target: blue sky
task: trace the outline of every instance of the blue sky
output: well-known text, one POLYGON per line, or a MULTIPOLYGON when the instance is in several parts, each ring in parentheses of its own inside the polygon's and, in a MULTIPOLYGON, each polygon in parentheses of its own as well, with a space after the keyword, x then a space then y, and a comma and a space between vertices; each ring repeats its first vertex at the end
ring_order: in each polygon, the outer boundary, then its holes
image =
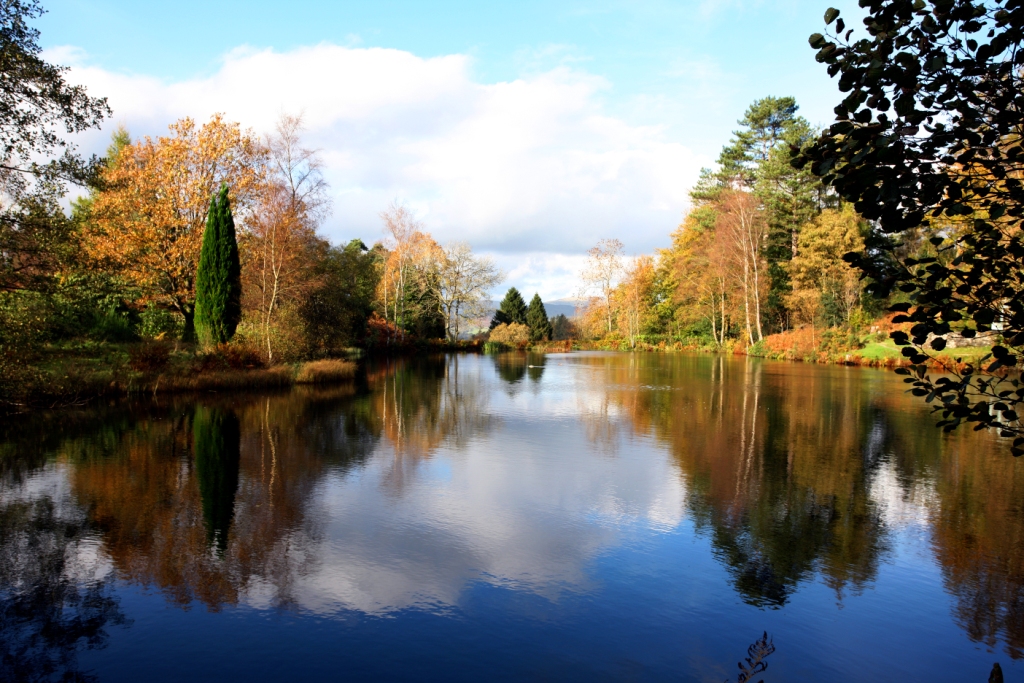
MULTIPOLYGON (((188 114, 201 120, 220 110, 261 132, 269 128, 272 113, 306 111, 311 143, 324 150, 336 208, 324 231, 339 241, 355 235, 372 242, 380 234, 375 215, 392 198, 409 204, 438 239, 465 239, 480 251, 494 255, 516 285, 551 298, 570 294, 582 252, 600 237, 621 237, 632 254, 663 246, 686 210, 686 191, 701 166, 711 163, 750 101, 768 95, 794 95, 811 123, 827 123, 839 94, 805 40, 821 26, 827 3, 807 0, 745 1, 519 2, 222 2, 130 3, 111 0, 50 0, 39 23, 43 45, 95 94, 110 95, 116 117, 135 134, 159 134, 175 117, 188 114)), ((854 24, 855 2, 834 3, 854 24)), ((83 147, 102 145, 102 136, 85 137, 83 147)))

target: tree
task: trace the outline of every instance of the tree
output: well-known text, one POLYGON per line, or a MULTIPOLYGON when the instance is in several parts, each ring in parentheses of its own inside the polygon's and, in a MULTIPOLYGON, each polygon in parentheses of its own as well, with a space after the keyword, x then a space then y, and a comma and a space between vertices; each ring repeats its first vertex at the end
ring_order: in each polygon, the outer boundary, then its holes
POLYGON ((223 184, 229 186, 234 218, 246 229, 257 198, 265 187, 266 150, 254 136, 217 114, 199 129, 189 117, 170 125, 171 135, 153 140, 147 137, 122 149, 115 160, 101 174, 102 189, 93 202, 93 213, 83 237, 86 250, 98 267, 118 272, 184 319, 183 339, 194 339, 195 279, 209 200, 223 184))
POLYGON ((624 245, 619 239, 601 239, 597 245, 588 251, 588 260, 582 276, 584 284, 590 288, 597 288, 604 300, 607 332, 611 332, 613 328, 613 308, 612 295, 618 277, 622 269, 621 263, 624 245))
POLYGON ((675 316, 678 321, 692 327, 707 322, 714 344, 724 344, 728 325, 728 300, 733 288, 729 265, 721 249, 716 248, 716 231, 717 211, 713 203, 698 203, 687 215, 681 224, 671 235, 672 242, 670 247, 660 252, 660 266, 669 272, 676 285, 670 295, 676 307, 675 316))
POLYGON ((625 270, 624 277, 616 292, 619 315, 619 325, 631 348, 635 348, 639 337, 653 318, 653 291, 655 275, 655 262, 650 256, 640 256, 632 261, 625 270))
POLYGON ((552 338, 552 326, 543 303, 537 292, 536 292, 529 305, 526 318, 528 326, 530 330, 530 342, 547 341, 552 338))
POLYGON ((489 290, 500 282, 504 277, 490 258, 474 256, 468 244, 464 242, 457 242, 446 245, 439 253, 439 262, 437 266, 437 293, 442 309, 448 339, 453 342, 458 340, 460 333, 460 322, 480 317, 483 313, 482 303, 489 290))
POLYGON ((893 337, 916 367, 909 371, 914 394, 936 402, 941 426, 948 431, 969 422, 1014 438, 1012 454, 1024 455, 1024 429, 1016 409, 1024 396, 1020 383, 980 372, 973 363, 951 375, 933 379, 926 371, 927 343, 934 352, 945 349, 945 336, 958 327, 966 338, 1000 327, 1005 343, 994 346, 988 372, 1015 365, 1024 342, 1024 245, 1020 226, 1024 215, 1024 158, 1020 140, 1024 122, 1024 75, 1020 67, 1024 54, 1024 6, 1010 0, 946 0, 929 5, 919 0, 873 0, 865 4, 867 37, 852 42, 838 10, 828 9, 824 20, 836 33, 812 34, 809 42, 847 97, 835 108, 836 120, 811 147, 795 152, 794 165, 810 168, 877 227, 867 249, 848 257, 868 278, 870 291, 884 297, 897 289, 910 299, 891 306, 901 314, 895 321, 912 323, 910 333, 894 332, 893 337), (901 252, 901 236, 920 229, 928 218, 965 222, 966 230, 933 235, 934 254, 921 257, 901 252))
POLYGON ((819 305, 835 312, 831 324, 846 323, 861 300, 861 286, 856 269, 843 260, 844 255, 864 248, 861 233, 862 222, 848 203, 842 210, 828 209, 801 229, 798 255, 791 261, 791 273, 795 298, 792 307, 804 310, 806 322, 814 325, 814 317, 806 317, 809 310, 816 316, 819 305))
POLYGON ((274 133, 268 135, 269 172, 286 186, 293 210, 302 212, 304 218, 315 224, 319 222, 329 214, 331 207, 328 194, 329 186, 322 174, 323 162, 318 151, 301 146, 301 135, 304 129, 302 116, 282 114, 279 118, 274 133))
POLYGON ((752 188, 757 182, 761 165, 768 161, 773 151, 782 144, 794 126, 806 125, 805 121, 796 115, 798 107, 793 97, 767 97, 753 102, 738 122, 743 129, 733 132, 733 139, 722 151, 718 160, 719 168, 717 175, 720 185, 724 188, 752 188))
POLYGON ((89 177, 89 165, 76 155, 74 145, 60 137, 55 128, 72 134, 96 127, 111 113, 106 99, 89 97, 84 86, 71 86, 63 79, 69 68, 50 64, 40 57, 42 50, 38 44, 39 31, 29 26, 27 22, 45 13, 37 0, 3 0, 0 4, 0 185, 7 197, 16 197, 27 191, 31 178, 46 183, 61 183, 66 180, 81 181, 89 177))
POLYGON ((78 157, 74 144, 61 137, 62 133, 74 134, 97 126, 111 113, 105 98, 91 98, 84 87, 70 85, 64 80, 68 68, 51 64, 42 59, 38 31, 27 23, 45 13, 37 0, 1 0, 0 5, 0 291, 45 288, 60 252, 72 241, 60 203, 68 180, 83 186, 93 173, 97 160, 86 161, 78 157))
POLYGON ((229 202, 228 188, 225 184, 211 202, 196 277, 195 323, 200 341, 208 347, 229 341, 233 336, 241 319, 241 268, 234 223, 229 202))
POLYGON ((274 361, 274 338, 280 335, 278 319, 283 311, 291 311, 318 283, 313 275, 314 267, 327 249, 327 243, 317 236, 317 226, 330 209, 327 184, 320 171, 322 164, 318 152, 301 147, 302 117, 282 115, 267 142, 269 183, 257 200, 258 204, 244 242, 249 255, 244 266, 247 295, 247 308, 258 313, 260 331, 268 362, 274 361))
POLYGON ((301 299, 298 309, 305 337, 306 353, 314 357, 337 355, 345 349, 363 342, 367 331, 367 323, 374 311, 374 299, 380 279, 380 263, 385 257, 381 248, 369 250, 362 241, 355 239, 343 247, 332 247, 316 262, 309 275, 314 284, 301 299))
POLYGON ((379 283, 379 296, 385 315, 397 329, 424 337, 445 336, 444 323, 438 293, 438 276, 437 269, 441 248, 431 236, 421 230, 422 226, 403 205, 395 203, 381 213, 386 239, 387 256, 383 263, 383 271, 379 283))
POLYGON ((574 338, 576 334, 573 323, 563 314, 559 314, 551 319, 552 331, 552 339, 558 341, 568 340, 574 338))
POLYGON ((527 324, 527 307, 521 295, 515 287, 510 287, 495 313, 490 324, 491 331, 500 324, 508 324, 515 323, 525 325, 527 324))
POLYGON ((735 190, 724 191, 717 204, 716 232, 718 246, 733 265, 732 272, 743 294, 743 306, 748 343, 752 344, 763 338, 761 314, 762 291, 766 285, 763 252, 767 236, 767 227, 756 198, 749 193, 735 190))

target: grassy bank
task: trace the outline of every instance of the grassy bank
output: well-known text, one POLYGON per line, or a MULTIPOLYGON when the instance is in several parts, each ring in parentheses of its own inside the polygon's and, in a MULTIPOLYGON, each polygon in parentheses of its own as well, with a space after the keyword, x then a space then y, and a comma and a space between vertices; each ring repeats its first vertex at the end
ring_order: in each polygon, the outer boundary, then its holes
POLYGON ((102 396, 156 394, 177 392, 249 390, 344 382, 355 377, 356 363, 346 359, 332 359, 265 365, 258 356, 242 347, 226 346, 207 352, 166 343, 144 342, 133 344, 89 343, 54 345, 38 350, 32 357, 0 357, 0 409, 13 410, 80 404, 102 396))
MULTIPOLYGON (((723 345, 717 345, 698 339, 674 339, 640 340, 633 346, 623 339, 610 339, 564 342, 549 342, 532 345, 531 350, 539 352, 594 351, 680 352, 719 353, 810 363, 854 365, 887 368, 905 367, 911 364, 888 336, 888 330, 865 333, 853 333, 843 330, 813 330, 806 327, 770 336, 751 346, 735 340, 729 340, 723 345)), ((930 352, 933 357, 931 365, 937 369, 949 369, 968 363, 976 364, 991 351, 991 346, 948 349, 940 353, 930 352)))

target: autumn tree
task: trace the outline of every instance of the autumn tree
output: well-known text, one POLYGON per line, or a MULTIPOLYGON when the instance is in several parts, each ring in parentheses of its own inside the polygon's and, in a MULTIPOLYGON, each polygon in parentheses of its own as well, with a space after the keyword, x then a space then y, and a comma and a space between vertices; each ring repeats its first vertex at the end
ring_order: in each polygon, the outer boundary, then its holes
POLYGON ((462 322, 483 316, 483 302, 490 289, 497 285, 504 277, 490 258, 474 256, 469 245, 464 242, 455 242, 447 245, 437 252, 438 261, 436 283, 438 299, 442 308, 448 339, 453 342, 458 340, 462 322))
POLYGON ((724 192, 717 204, 716 232, 719 246, 732 265, 732 272, 742 294, 744 318, 748 343, 752 344, 763 338, 762 321, 762 296, 767 283, 763 253, 767 236, 767 227, 757 199, 748 192, 729 190, 724 192))
POLYGON ((328 244, 317 235, 318 226, 330 209, 329 188, 321 173, 322 161, 317 151, 303 147, 301 141, 302 117, 284 115, 279 119, 274 132, 267 136, 267 185, 259 197, 245 240, 248 256, 246 262, 247 308, 257 315, 260 337, 268 362, 275 359, 274 339, 280 333, 278 322, 282 310, 292 311, 318 285, 314 271, 328 244))
POLYGON ((862 288, 858 271, 843 260, 844 254, 863 249, 862 222, 849 203, 840 210, 828 209, 801 229, 798 255, 791 261, 791 274, 793 285, 793 306, 804 311, 805 321, 814 325, 817 311, 823 309, 832 313, 830 323, 846 323, 854 309, 860 304, 862 288))
POLYGON ((147 137, 123 148, 115 161, 102 172, 103 189, 96 198, 85 241, 88 252, 98 265, 119 272, 181 315, 184 321, 183 339, 191 341, 195 336, 195 280, 209 199, 223 185, 228 185, 236 219, 247 227, 257 197, 265 185, 266 150, 252 134, 241 130, 238 124, 225 121, 219 114, 199 128, 189 117, 170 125, 171 135, 154 140, 147 137))
POLYGON ((381 214, 386 239, 384 245, 387 252, 378 287, 378 297, 387 320, 391 321, 397 329, 416 334, 422 337, 445 337, 445 323, 438 295, 438 276, 437 265, 440 261, 441 248, 405 206, 395 203, 381 214))
POLYGON ((613 307, 612 294, 622 269, 623 243, 617 239, 601 239, 597 245, 589 250, 587 262, 582 275, 582 279, 586 287, 592 290, 596 289, 602 298, 605 309, 605 319, 607 332, 611 332, 613 328, 613 307))
POLYGON ((677 306, 675 313, 676 318, 689 325, 706 320, 712 339, 718 345, 724 344, 729 325, 728 316, 731 304, 729 300, 733 287, 729 266, 722 250, 717 248, 715 227, 717 215, 713 206, 697 206, 688 213, 682 224, 671 235, 672 243, 670 247, 660 252, 660 267, 668 271, 676 285, 670 295, 677 306))
POLYGON ((631 348, 635 348, 639 337, 648 326, 653 318, 653 296, 655 276, 655 263, 652 257, 644 255, 631 260, 625 268, 622 281, 616 289, 615 296, 617 306, 619 327, 631 348))

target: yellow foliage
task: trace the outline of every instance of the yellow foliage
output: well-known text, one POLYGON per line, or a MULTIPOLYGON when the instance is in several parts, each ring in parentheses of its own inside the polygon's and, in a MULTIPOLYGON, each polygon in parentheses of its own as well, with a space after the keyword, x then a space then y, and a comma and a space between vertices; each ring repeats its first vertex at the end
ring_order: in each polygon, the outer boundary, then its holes
POLYGON ((147 137, 122 149, 102 174, 104 190, 97 195, 84 241, 88 255, 101 265, 120 272, 130 280, 161 297, 185 317, 187 334, 192 322, 196 271, 207 213, 214 193, 224 184, 228 186, 236 224, 243 228, 251 209, 264 184, 266 151, 255 136, 217 114, 200 128, 188 117, 170 125, 170 135, 153 140, 147 137))
POLYGON ((490 332, 489 341, 504 344, 511 346, 522 346, 528 343, 530 337, 529 326, 515 322, 506 324, 499 324, 490 332))

